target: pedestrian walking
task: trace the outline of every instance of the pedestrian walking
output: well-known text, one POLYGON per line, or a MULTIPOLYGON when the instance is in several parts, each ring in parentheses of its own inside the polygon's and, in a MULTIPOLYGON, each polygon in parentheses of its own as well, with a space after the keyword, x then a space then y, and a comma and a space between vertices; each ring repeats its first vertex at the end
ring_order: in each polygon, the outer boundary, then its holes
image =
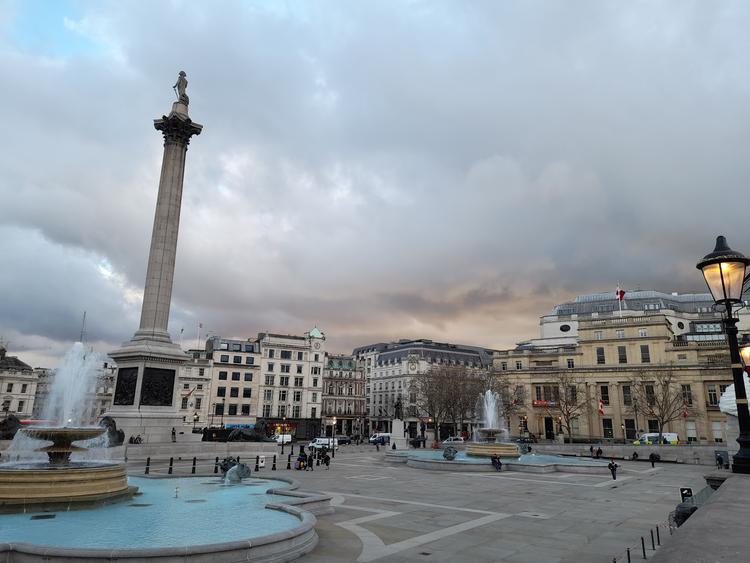
POLYGON ((613 480, 616 480, 616 473, 618 466, 619 465, 615 463, 615 461, 613 457, 608 465, 608 467, 612 475, 613 480))
POLYGON ((306 471, 308 466, 310 470, 310 471, 314 471, 313 465, 314 461, 313 454, 311 453, 310 452, 307 456, 307 464, 306 471))
POLYGON ((655 462, 660 458, 656 454, 652 452, 649 456, 649 460, 651 464, 652 468, 656 467, 655 466, 655 462))
POLYGON ((171 440, 173 443, 176 442, 176 431, 174 427, 173 427, 171 431, 171 440))
POLYGON ((330 469, 330 463, 331 459, 329 455, 326 453, 325 452, 323 459, 324 465, 326 466, 326 470, 330 469))
POLYGON ((603 453, 602 449, 599 446, 596 451, 596 456, 597 458, 601 458, 603 453))
POLYGON ((724 465, 724 460, 722 455, 721 454, 717 454, 716 457, 716 461, 717 469, 723 469, 724 465))
POLYGON ((594 449, 592 444, 590 447, 590 457, 593 458, 594 456, 594 449))

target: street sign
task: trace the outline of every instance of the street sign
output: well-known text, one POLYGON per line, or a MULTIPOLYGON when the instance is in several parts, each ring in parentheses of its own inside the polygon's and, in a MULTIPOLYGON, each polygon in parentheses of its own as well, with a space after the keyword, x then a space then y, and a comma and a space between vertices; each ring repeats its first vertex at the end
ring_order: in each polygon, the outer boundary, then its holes
POLYGON ((693 492, 691 488, 685 487, 684 488, 680 488, 681 501, 684 502, 689 498, 693 497, 693 492))

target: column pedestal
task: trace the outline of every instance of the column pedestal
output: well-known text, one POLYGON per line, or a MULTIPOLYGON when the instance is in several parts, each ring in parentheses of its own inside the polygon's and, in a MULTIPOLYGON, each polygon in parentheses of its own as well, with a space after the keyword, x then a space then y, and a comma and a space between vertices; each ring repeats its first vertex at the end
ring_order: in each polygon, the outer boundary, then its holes
POLYGON ((404 420, 394 419, 391 424, 391 445, 395 444, 397 450, 404 450, 408 449, 408 441, 405 435, 405 429, 404 420))

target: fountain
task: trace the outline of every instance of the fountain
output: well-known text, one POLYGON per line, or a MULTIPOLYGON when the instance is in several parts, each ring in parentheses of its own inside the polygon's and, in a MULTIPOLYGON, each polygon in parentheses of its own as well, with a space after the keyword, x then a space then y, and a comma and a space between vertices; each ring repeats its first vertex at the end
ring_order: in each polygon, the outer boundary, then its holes
POLYGON ((494 455, 502 457, 518 457, 518 448, 516 444, 508 442, 509 434, 502 404, 496 393, 488 389, 478 400, 478 410, 481 414, 483 426, 477 429, 474 441, 467 444, 466 451, 467 455, 471 456, 490 457, 494 455))
POLYGON ((106 427, 95 426, 89 417, 101 358, 97 355, 86 351, 79 341, 68 352, 53 381, 43 413, 43 419, 59 421, 56 426, 33 426, 22 428, 16 435, 8 451, 20 461, 0 464, 0 512, 25 511, 30 504, 43 509, 63 504, 68 507, 77 507, 131 497, 137 489, 128 485, 124 464, 111 462, 71 460, 71 454, 86 452, 88 448, 73 443, 96 438, 107 431, 106 427), (47 453, 47 461, 37 461, 33 452, 47 453), (52 444, 38 446, 46 441, 52 444))

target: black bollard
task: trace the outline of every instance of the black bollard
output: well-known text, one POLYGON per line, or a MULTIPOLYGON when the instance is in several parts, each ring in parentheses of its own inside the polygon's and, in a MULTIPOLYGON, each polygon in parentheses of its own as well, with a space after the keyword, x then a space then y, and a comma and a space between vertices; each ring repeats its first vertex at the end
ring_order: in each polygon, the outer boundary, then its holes
POLYGON ((258 472, 259 470, 259 456, 256 456, 255 468, 255 472, 258 472))
POLYGON ((196 473, 196 457, 194 457, 193 456, 191 473, 194 474, 196 473))
POLYGON ((149 474, 150 472, 150 457, 147 457, 145 469, 145 474, 149 474))
POLYGON ((334 458, 335 458, 336 445, 334 444, 331 448, 331 457, 334 458))
POLYGON ((287 470, 291 470, 291 461, 292 453, 288 454, 287 466, 287 470))
POLYGON ((653 530, 650 530, 651 537, 652 549, 652 550, 656 551, 655 550, 654 534, 653 530))
POLYGON ((320 464, 320 458, 316 456, 316 461, 315 465, 319 466, 320 464))
POLYGON ((628 546, 627 551, 627 562, 630 563, 631 563, 631 560, 630 549, 628 546))
POLYGON ((645 560, 647 559, 646 554, 645 541, 643 537, 644 536, 641 536, 642 552, 643 559, 645 560))
POLYGON ((656 531, 657 545, 661 546, 660 541, 660 534, 658 526, 657 525, 656 531))
POLYGON ((218 468, 219 458, 218 455, 215 459, 214 474, 217 474, 218 472, 218 468))
POLYGON ((238 465, 240 462, 240 458, 238 455, 236 458, 238 465))
POLYGON ((170 457, 169 462, 168 474, 172 474, 173 472, 173 459, 174 458, 170 457))
POLYGON ((272 471, 276 471, 276 454, 274 454, 273 457, 272 467, 272 471))

